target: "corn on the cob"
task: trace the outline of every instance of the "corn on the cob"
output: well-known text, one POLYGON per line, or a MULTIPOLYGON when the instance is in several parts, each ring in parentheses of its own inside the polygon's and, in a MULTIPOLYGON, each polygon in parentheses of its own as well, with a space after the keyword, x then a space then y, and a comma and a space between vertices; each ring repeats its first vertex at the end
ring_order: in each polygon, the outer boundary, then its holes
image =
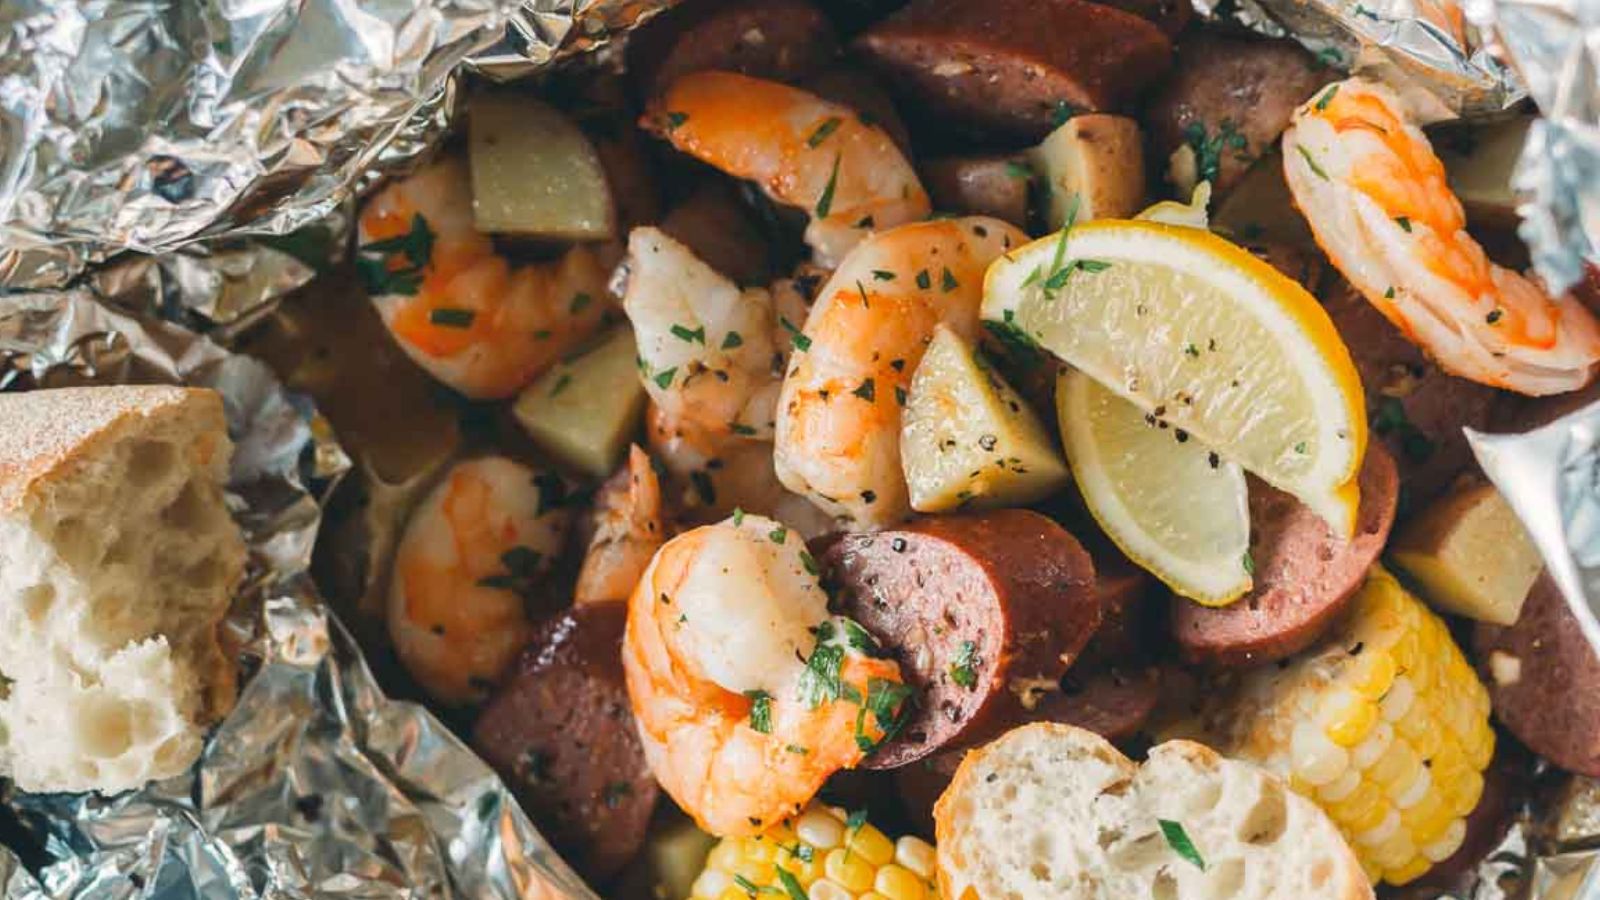
POLYGON ((1457 850, 1465 834, 1465 818, 1478 802, 1494 747, 1488 695, 1442 621, 1380 567, 1374 567, 1341 624, 1315 647, 1279 666, 1268 666, 1245 675, 1238 690, 1210 701, 1198 724, 1201 736, 1232 756, 1252 760, 1285 777, 1295 790, 1317 801, 1345 835, 1371 879, 1402 886, 1457 850))
POLYGON ((690 900, 748 900, 768 896, 785 900, 938 900, 933 846, 909 835, 895 842, 862 818, 851 817, 839 808, 814 804, 799 816, 754 837, 724 839, 713 848, 699 877, 695 881, 690 900))

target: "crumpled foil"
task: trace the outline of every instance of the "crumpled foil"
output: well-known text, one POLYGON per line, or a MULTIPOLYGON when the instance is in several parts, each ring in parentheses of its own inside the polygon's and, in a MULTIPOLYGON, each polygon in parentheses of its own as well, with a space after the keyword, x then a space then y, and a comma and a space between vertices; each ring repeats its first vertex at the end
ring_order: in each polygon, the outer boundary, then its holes
POLYGON ((1542 277, 1554 288, 1562 289, 1582 279, 1585 264, 1600 264, 1600 3, 1595 0, 1471 0, 1467 8, 1470 16, 1492 34, 1525 83, 1542 116, 1531 129, 1512 183, 1519 195, 1520 232, 1542 277))
POLYGON ((244 647, 244 683, 236 708, 209 738, 194 772, 121 795, 4 795, 0 816, 17 815, 39 871, 30 873, 13 850, 0 844, 0 896, 7 900, 136 898, 473 897, 585 900, 594 896, 550 849, 493 772, 423 707, 385 698, 346 631, 327 613, 307 572, 325 497, 351 464, 310 402, 283 389, 266 366, 169 322, 121 311, 86 289, 0 296, 0 390, 88 383, 177 383, 214 388, 223 395, 235 451, 228 489, 229 504, 250 548, 249 567, 227 622, 244 647))

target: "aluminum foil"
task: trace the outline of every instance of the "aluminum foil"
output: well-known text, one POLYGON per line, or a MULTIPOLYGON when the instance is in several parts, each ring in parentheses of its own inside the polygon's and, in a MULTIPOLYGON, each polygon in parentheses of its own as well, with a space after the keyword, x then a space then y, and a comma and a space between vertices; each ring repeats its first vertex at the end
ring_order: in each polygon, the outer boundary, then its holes
POLYGON ((227 624, 242 642, 245 681, 236 708, 211 736, 193 772, 119 796, 11 794, 0 798, 21 823, 37 872, 22 866, 14 850, 0 845, 0 897, 11 900, 115 898, 466 897, 583 900, 594 897, 546 844, 495 775, 425 708, 385 698, 346 631, 327 613, 307 573, 324 498, 351 464, 309 401, 284 390, 266 367, 169 322, 122 311, 87 289, 0 297, 0 390, 89 383, 177 383, 210 387, 222 393, 235 446, 228 501, 250 547, 250 563, 227 624))

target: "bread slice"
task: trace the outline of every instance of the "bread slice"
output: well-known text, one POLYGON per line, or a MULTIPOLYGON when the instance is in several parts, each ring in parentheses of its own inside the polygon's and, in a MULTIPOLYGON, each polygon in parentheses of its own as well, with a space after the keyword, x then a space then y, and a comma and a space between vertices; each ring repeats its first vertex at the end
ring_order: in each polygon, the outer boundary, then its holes
POLYGON ((1259 768, 1223 757, 1201 744, 1179 740, 1158 745, 1140 767, 1092 731, 1051 723, 1022 726, 966 756, 935 810, 941 896, 955 900, 1007 900, 1149 898, 1156 900, 1254 900, 1260 898, 1343 900, 1374 897, 1369 881, 1336 828, 1317 807, 1259 768))
POLYGON ((204 726, 227 712, 234 700, 234 663, 219 643, 218 627, 242 569, 245 549, 221 493, 231 451, 220 397, 211 391, 163 387, 98 387, 0 394, 0 773, 27 791, 119 791, 185 771, 199 753, 204 726))

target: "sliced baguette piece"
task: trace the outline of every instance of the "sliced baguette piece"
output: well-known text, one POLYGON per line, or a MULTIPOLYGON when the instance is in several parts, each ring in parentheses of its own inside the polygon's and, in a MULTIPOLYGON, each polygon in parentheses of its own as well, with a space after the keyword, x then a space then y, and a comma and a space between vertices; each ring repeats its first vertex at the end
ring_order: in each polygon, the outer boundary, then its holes
POLYGON ((204 727, 225 714, 235 700, 234 664, 219 642, 218 630, 246 553, 221 491, 231 451, 220 396, 208 390, 126 386, 59 389, 0 395, 0 659, 0 773, 25 791, 120 791, 184 772, 200 752, 204 727))
POLYGON ((1084 729, 1052 723, 1025 725, 968 754, 935 809, 941 896, 955 900, 1008 900, 1026 898, 1170 898, 1174 900, 1252 900, 1258 898, 1353 900, 1375 896, 1366 876, 1335 826, 1317 807, 1259 768, 1223 757, 1201 744, 1176 739, 1153 748, 1143 766, 1133 763, 1102 737, 1084 729))

